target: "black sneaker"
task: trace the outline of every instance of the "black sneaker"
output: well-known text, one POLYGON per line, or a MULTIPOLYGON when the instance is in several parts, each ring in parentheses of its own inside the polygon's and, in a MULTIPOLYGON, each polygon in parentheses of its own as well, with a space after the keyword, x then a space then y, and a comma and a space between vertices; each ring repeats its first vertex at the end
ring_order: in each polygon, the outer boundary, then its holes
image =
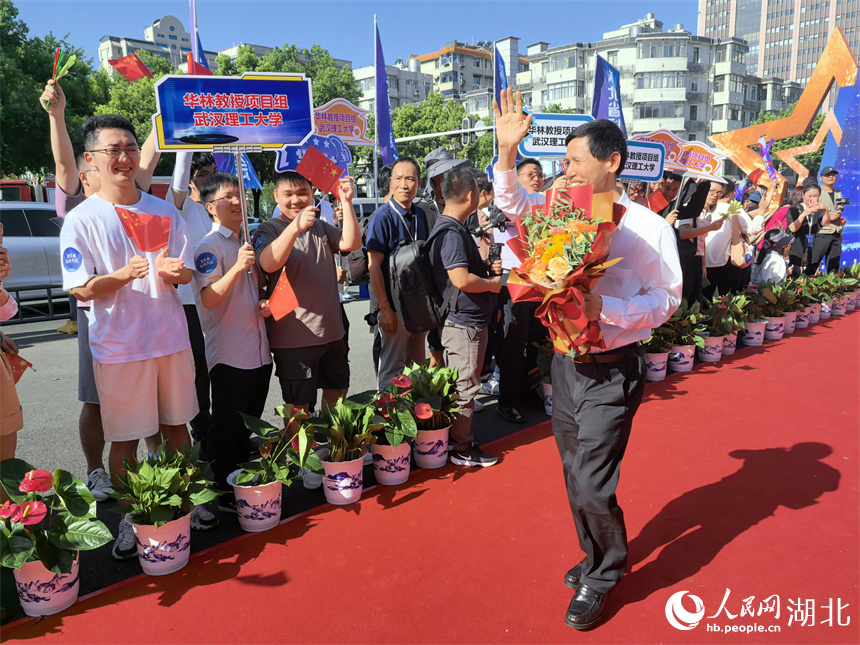
POLYGON ((498 462, 498 458, 483 452, 478 446, 474 445, 462 450, 453 450, 450 455, 450 460, 452 464, 463 466, 484 467, 489 467, 494 465, 498 462))

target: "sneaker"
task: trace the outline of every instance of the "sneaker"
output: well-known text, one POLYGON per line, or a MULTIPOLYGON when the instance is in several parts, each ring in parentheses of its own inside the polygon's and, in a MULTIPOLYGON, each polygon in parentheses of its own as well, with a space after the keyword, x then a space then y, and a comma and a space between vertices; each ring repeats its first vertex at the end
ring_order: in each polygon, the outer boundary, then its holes
POLYGON ((238 514, 235 496, 231 493, 225 493, 219 497, 218 508, 220 512, 235 514, 238 514))
POLYGON ((303 469, 302 474, 302 480, 304 488, 310 490, 315 490, 321 488, 323 481, 323 473, 317 473, 307 469, 303 469))
POLYGON ((350 294, 346 292, 344 292, 340 294, 340 301, 343 302, 351 302, 355 300, 355 297, 350 294))
POLYGON ((70 335, 74 335, 78 333, 77 322, 69 320, 55 331, 62 333, 70 335))
POLYGON ((191 515, 190 525, 193 530, 205 531, 213 529, 219 525, 219 520, 217 516, 210 511, 204 506, 196 506, 191 515))
POLYGON ((474 412, 479 412, 483 411, 485 407, 483 403, 475 398, 474 403, 474 412))
POLYGON ((476 444, 462 450, 452 450, 450 460, 452 464, 463 466, 485 467, 489 467, 494 465, 498 462, 498 458, 483 452, 476 444))
POLYGON ((486 382, 482 383, 480 391, 481 394, 495 395, 499 395, 499 382, 494 377, 490 377, 486 382))
POLYGON ((114 491, 112 487, 111 481, 109 476, 103 468, 97 468, 88 475, 86 485, 96 500, 100 502, 107 500, 114 491))
POLYGON ((128 519, 128 513, 122 519, 119 525, 118 531, 118 535, 112 547, 112 554, 115 559, 120 561, 131 559, 137 555, 137 540, 132 527, 128 519))

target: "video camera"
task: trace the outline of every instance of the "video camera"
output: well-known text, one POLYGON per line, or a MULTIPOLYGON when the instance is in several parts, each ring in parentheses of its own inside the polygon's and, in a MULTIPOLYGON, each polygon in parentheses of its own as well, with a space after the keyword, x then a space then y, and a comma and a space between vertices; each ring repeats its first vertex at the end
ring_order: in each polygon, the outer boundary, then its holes
POLYGON ((469 233, 476 237, 484 237, 486 233, 495 228, 503 232, 515 225, 508 220, 506 215, 496 205, 490 205, 487 209, 488 214, 490 219, 489 223, 483 226, 474 226, 469 229, 469 233))
POLYGON ((850 199, 843 197, 839 197, 835 199, 834 204, 837 209, 841 210, 846 206, 850 205, 850 199))

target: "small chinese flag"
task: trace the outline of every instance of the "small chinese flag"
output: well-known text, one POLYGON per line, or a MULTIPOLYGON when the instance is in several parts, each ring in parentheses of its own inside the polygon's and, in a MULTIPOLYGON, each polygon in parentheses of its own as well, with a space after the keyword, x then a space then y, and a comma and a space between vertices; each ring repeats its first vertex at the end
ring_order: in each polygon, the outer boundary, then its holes
POLYGON ((137 53, 133 53, 121 58, 107 61, 118 73, 129 81, 132 82, 144 77, 153 77, 153 75, 140 58, 137 53))
POLYGON ((204 66, 194 61, 192 53, 188 51, 187 55, 188 67, 188 75, 213 75, 213 72, 204 66))
POLYGON ((151 252, 158 251, 167 246, 169 242, 171 219, 167 217, 135 212, 119 207, 115 208, 127 236, 133 239, 134 243, 141 252, 151 252))
POLYGON ((750 182, 753 186, 753 187, 757 186, 761 178, 764 173, 764 170, 760 168, 757 168, 751 172, 748 177, 750 182))
POLYGON ((8 355, 7 357, 9 361, 13 376, 14 383, 17 384, 27 368, 33 368, 32 364, 23 358, 18 354, 14 355, 8 355))
POLYGON ((669 203, 661 191, 655 191, 650 193, 647 199, 648 206, 653 212, 660 213, 669 203))
POLYGON ((285 269, 284 269, 269 300, 269 307, 275 321, 278 321, 296 309, 298 305, 297 299, 292 287, 287 278, 285 269))
POLYGON ((334 193, 340 177, 344 171, 316 148, 310 145, 296 168, 296 172, 303 176, 324 193, 334 193))

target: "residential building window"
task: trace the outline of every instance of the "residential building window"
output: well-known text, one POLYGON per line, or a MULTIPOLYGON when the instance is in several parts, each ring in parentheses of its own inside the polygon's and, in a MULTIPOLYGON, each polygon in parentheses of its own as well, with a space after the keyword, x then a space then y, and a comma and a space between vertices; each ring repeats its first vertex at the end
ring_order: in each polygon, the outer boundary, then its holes
POLYGON ((683 117, 683 103, 651 103, 634 106, 634 110, 635 118, 666 118, 683 117))
POLYGON ((607 60, 610 65, 616 66, 618 63, 618 50, 615 50, 607 52, 607 60))
POLYGON ((695 63, 699 63, 700 61, 700 52, 699 48, 695 47, 693 49, 693 55, 692 62, 695 63))
POLYGON ((473 60, 473 66, 476 67, 480 67, 480 60, 476 58, 474 59, 473 60))
POLYGON ((480 86, 481 82, 481 76, 479 75, 474 75, 473 78, 473 84, 476 86, 480 86))
POLYGON ((689 133, 688 136, 688 140, 691 141, 696 141, 696 134, 692 133, 689 133))
POLYGON ((714 92, 721 92, 725 91, 726 87, 726 75, 716 76, 714 82, 714 92))
POLYGON ((691 105, 689 109, 689 116, 690 120, 694 121, 698 119, 698 106, 696 105, 691 105))
POLYGON ((724 106, 720 105, 715 107, 713 111, 713 120, 722 120, 724 117, 724 106))
POLYGON ((171 35, 168 36, 170 40, 178 40, 177 36, 171 34, 171 35))

